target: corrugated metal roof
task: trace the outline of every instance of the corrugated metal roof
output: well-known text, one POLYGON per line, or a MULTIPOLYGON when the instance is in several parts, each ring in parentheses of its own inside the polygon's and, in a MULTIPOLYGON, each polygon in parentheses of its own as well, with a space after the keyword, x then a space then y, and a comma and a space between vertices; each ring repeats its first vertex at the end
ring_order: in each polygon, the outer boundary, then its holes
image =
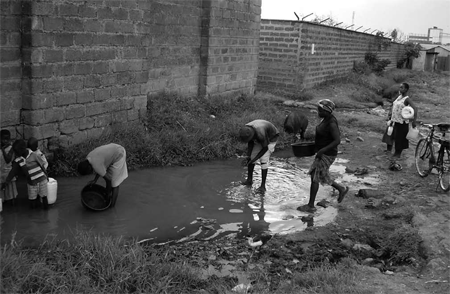
POLYGON ((445 50, 450 51, 450 46, 439 45, 435 44, 420 44, 423 49, 429 51, 427 50, 433 49, 439 47, 443 48, 445 50))

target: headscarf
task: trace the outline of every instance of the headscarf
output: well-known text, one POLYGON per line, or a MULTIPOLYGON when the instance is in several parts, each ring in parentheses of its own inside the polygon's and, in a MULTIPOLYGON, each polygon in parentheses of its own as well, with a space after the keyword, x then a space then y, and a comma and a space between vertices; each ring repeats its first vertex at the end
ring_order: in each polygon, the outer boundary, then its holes
POLYGON ((330 113, 332 113, 334 110, 336 106, 335 105, 331 100, 327 99, 323 99, 318 102, 318 106, 327 111, 330 113))

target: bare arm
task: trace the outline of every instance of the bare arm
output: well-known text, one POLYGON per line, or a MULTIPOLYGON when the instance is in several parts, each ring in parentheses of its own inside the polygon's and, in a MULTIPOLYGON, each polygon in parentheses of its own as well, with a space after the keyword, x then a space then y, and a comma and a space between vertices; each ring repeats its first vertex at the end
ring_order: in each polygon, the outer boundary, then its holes
POLYGON ((266 147, 262 148, 259 152, 255 157, 256 158, 251 159, 249 162, 249 164, 252 164, 262 157, 268 150, 268 149, 267 145, 266 147))

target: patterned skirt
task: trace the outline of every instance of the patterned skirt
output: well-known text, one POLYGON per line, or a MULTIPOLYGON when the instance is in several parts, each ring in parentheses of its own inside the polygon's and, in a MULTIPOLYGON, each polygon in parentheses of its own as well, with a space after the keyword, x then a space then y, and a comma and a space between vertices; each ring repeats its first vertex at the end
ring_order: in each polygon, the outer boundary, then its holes
POLYGON ((337 157, 335 156, 322 155, 322 159, 316 158, 315 159, 310 168, 308 172, 309 175, 312 175, 312 181, 314 182, 318 182, 323 185, 326 184, 330 185, 334 181, 333 180, 330 175, 329 170, 330 167, 337 157))

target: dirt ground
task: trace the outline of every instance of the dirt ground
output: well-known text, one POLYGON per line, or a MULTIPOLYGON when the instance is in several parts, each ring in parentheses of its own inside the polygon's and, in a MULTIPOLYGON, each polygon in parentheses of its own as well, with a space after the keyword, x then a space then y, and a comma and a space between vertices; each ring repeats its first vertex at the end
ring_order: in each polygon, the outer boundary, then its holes
MULTIPOLYGON (((353 127, 347 126, 343 142, 340 146, 341 156, 349 159, 348 169, 367 168, 368 172, 379 174, 381 184, 373 187, 374 191, 365 197, 357 197, 359 190, 350 188, 349 193, 339 209, 338 218, 333 225, 315 228, 290 237, 294 240, 307 245, 317 245, 318 241, 333 244, 328 250, 336 250, 343 247, 355 249, 355 244, 370 245, 369 251, 375 249, 375 253, 366 254, 370 259, 361 254, 352 257, 369 266, 366 281, 369 288, 377 289, 375 293, 450 293, 449 281, 450 277, 450 195, 437 188, 438 178, 435 174, 422 179, 417 173, 414 164, 414 154, 415 144, 410 144, 410 148, 404 151, 399 162, 404 169, 400 171, 392 171, 388 169, 391 157, 383 152, 387 146, 380 141, 382 133, 372 129, 373 123, 378 121, 382 128, 386 117, 376 115, 371 108, 351 107, 356 103, 349 98, 358 88, 341 85, 316 90, 315 96, 324 98, 328 97, 341 103, 346 109, 337 109, 337 117, 348 123, 352 123, 353 127), (416 238, 410 228, 418 229, 421 240, 418 247, 407 243, 416 238), (386 255, 386 247, 390 247, 391 252, 386 255), (405 254, 400 250, 405 250, 409 252, 405 254), (399 259, 402 254, 406 259, 399 259)), ((435 75, 424 73, 417 73, 404 80, 410 84, 410 96, 416 103, 419 109, 418 121, 426 123, 450 122, 450 98, 449 75, 435 75)), ((390 105, 385 98, 384 109, 388 110, 390 105)))
MULTIPOLYGON (((309 101, 291 101, 283 104, 289 107, 315 110, 317 99, 329 98, 337 102, 336 116, 341 123, 342 137, 339 156, 348 160, 347 166, 349 174, 358 168, 365 168, 368 174, 378 174, 380 184, 371 186, 371 191, 364 193, 349 184, 350 190, 343 202, 338 205, 338 215, 336 221, 323 227, 310 226, 304 231, 281 237, 276 236, 257 254, 251 255, 245 242, 230 239, 206 244, 201 242, 180 245, 173 257, 188 256, 197 260, 200 267, 205 269, 205 277, 215 275, 219 277, 238 277, 238 283, 244 283, 252 270, 260 269, 272 276, 269 288, 278 289, 277 281, 289 280, 293 272, 303 272, 315 264, 355 262, 359 264, 364 277, 362 281, 368 293, 405 294, 450 293, 449 281, 450 277, 450 195, 437 188, 438 178, 435 174, 422 179, 417 173, 414 164, 415 143, 410 144, 410 148, 404 151, 399 162, 404 168, 400 171, 392 171, 388 168, 392 158, 384 152, 386 145, 380 141, 385 127, 386 117, 373 109, 388 111, 390 104, 386 98, 391 90, 395 96, 399 82, 399 76, 411 86, 409 94, 419 108, 418 120, 427 123, 450 122, 450 75, 422 73, 409 71, 393 73, 394 79, 383 78, 381 89, 384 103, 382 107, 375 103, 356 101, 352 98, 367 94, 367 86, 380 85, 379 77, 369 77, 366 85, 357 85, 350 83, 328 85, 311 91, 315 98, 309 101), (237 270, 243 270, 246 274, 239 277, 237 270)), ((312 127, 314 114, 311 110, 312 127)))

